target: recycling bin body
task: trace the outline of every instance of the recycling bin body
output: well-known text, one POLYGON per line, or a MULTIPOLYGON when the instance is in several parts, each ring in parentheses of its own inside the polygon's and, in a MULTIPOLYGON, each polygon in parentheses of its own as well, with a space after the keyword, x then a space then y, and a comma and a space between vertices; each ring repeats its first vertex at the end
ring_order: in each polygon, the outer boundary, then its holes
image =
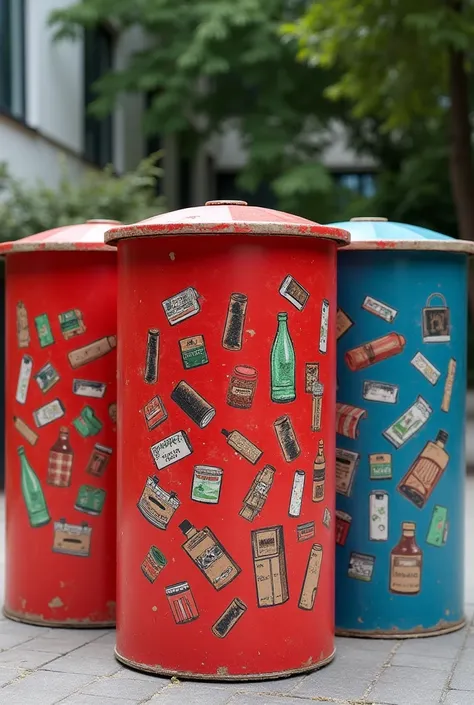
POLYGON ((351 248, 338 257, 338 378, 336 432, 336 634, 395 638, 438 634, 458 629, 464 624, 464 493, 465 471, 464 442, 466 383, 467 255, 474 246, 421 228, 385 222, 346 222, 352 236, 351 248))
POLYGON ((4 612, 11 619, 43 625, 78 627, 114 626, 115 617, 116 390, 116 252, 103 244, 103 233, 116 221, 94 221, 50 231, 0 246, 0 252, 6 255, 6 401, 5 428, 6 450, 6 590, 4 612))
POLYGON ((118 567, 117 658, 144 671, 206 679, 259 679, 314 669, 328 662, 334 655, 333 613, 334 447, 336 247, 348 236, 341 230, 327 230, 297 217, 244 205, 220 203, 164 215, 141 224, 107 232, 107 242, 117 242, 119 265, 118 334, 118 399, 121 428, 118 473, 118 567))

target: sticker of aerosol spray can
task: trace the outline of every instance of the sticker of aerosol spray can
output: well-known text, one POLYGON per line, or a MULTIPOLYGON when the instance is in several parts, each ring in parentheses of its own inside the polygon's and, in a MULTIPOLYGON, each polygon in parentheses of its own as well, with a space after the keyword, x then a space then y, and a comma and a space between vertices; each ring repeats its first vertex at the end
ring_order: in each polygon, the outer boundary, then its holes
POLYGON ((329 300, 323 299, 321 306, 321 316, 320 329, 319 348, 319 352, 323 354, 327 352, 328 337, 329 315, 329 300))
POLYGON ((288 462, 292 462, 300 455, 301 451, 290 417, 288 415, 284 415, 274 421, 273 425, 284 459, 288 462))
POLYGON ((288 328, 288 313, 282 312, 277 314, 278 327, 271 351, 270 368, 271 373, 270 377, 271 385, 271 401, 279 403, 288 403, 293 402, 296 398, 296 382, 295 378, 296 362, 295 352, 293 344, 288 328))
POLYGON ((144 375, 144 382, 148 384, 154 384, 158 381, 159 367, 160 337, 160 331, 155 328, 149 328, 147 335, 144 375))
POLYGON ((298 607, 304 610, 312 610, 314 606, 316 598, 319 582, 323 556, 323 548, 321 544, 314 543, 311 548, 299 600, 298 607))
POLYGON ((223 638, 227 636, 244 614, 246 612, 247 608, 246 604, 239 598, 235 598, 226 609, 214 624, 211 629, 212 633, 219 638, 223 638))
POLYGON ((294 476, 291 493, 288 513, 290 517, 299 517, 301 511, 305 480, 305 472, 302 470, 296 470, 294 476))
POLYGON ((243 333, 245 322, 248 300, 247 295, 240 293, 232 293, 230 297, 224 328, 222 341, 222 345, 226 350, 235 351, 239 351, 242 347, 243 333))

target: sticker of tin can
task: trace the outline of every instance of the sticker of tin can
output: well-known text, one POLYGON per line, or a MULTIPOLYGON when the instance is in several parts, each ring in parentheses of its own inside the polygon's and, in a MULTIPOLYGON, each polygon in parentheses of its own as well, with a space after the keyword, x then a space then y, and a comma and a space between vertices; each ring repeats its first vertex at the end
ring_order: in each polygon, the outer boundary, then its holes
POLYGON ((171 393, 171 398, 192 421, 198 425, 201 429, 206 427, 210 423, 214 417, 216 412, 215 408, 208 403, 201 395, 186 382, 182 380, 177 385, 171 393))
POLYGON ((436 343, 449 342, 451 338, 450 333, 450 311, 446 303, 445 297, 440 293, 437 292, 430 295, 427 300, 426 305, 422 311, 422 335, 424 343, 436 343), (432 301, 437 299, 442 303, 437 305, 433 305, 432 301))
POLYGON ((141 569, 144 575, 150 583, 154 583, 159 574, 167 564, 166 556, 155 546, 153 544, 150 548, 141 565, 141 569))
POLYGON ((256 368, 246 365, 238 365, 233 370, 229 382, 226 398, 226 403, 234 408, 243 409, 247 409, 251 408, 256 390, 258 374, 256 368))
POLYGON ((191 492, 191 499, 198 502, 209 504, 218 504, 220 496, 222 482, 223 470, 217 467, 205 465, 197 465, 194 468, 191 492))
POLYGON ((175 623, 179 625, 188 623, 195 620, 199 617, 199 613, 194 596, 187 580, 164 588, 165 592, 175 623))
POLYGON ((336 544, 343 546, 345 545, 352 521, 352 516, 347 513, 340 510, 336 510, 336 525, 335 529, 336 539, 336 544))

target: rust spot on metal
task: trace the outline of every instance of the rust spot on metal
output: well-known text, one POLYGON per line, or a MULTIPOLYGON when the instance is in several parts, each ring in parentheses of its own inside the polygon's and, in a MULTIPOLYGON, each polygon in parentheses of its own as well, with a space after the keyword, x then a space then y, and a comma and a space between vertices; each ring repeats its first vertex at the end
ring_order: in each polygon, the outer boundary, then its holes
POLYGON ((456 631, 464 627, 466 622, 465 618, 455 622, 449 622, 443 619, 432 627, 428 628, 420 625, 409 630, 402 630, 397 627, 387 630, 350 630, 336 629, 336 635, 365 638, 398 639, 402 639, 428 637, 445 634, 456 631))
POLYGON ((53 609, 55 608, 59 608, 64 606, 64 604, 60 597, 54 597, 48 604, 49 607, 53 609))
POLYGON ((216 673, 220 677, 229 675, 228 674, 228 668, 224 666, 221 666, 217 668, 216 673))

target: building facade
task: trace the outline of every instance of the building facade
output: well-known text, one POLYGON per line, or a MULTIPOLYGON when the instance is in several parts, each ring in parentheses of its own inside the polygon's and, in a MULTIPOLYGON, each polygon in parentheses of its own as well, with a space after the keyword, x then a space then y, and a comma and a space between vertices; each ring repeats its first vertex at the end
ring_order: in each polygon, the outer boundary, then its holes
MULTIPOLYGON (((86 107, 94 98, 93 83, 110 69, 124 65, 133 52, 143 47, 144 38, 139 29, 119 33, 111 26, 84 33, 80 41, 54 41, 54 29, 47 24, 51 11, 71 4, 73 0, 0 0, 0 162, 6 162, 12 175, 30 182, 41 180, 54 189, 65 167, 71 178, 78 178, 87 171, 112 163, 118 173, 131 169, 158 144, 145 139, 141 125, 146 102, 143 96, 128 95, 120 99, 112 115, 102 120, 90 116, 86 107)), ((237 192, 236 179, 246 157, 237 130, 229 129, 223 136, 210 141, 190 163, 181 155, 177 142, 170 136, 158 142, 164 152, 164 175, 163 187, 170 209, 200 203, 211 198, 229 198, 237 192)), ((355 155, 345 143, 343 132, 335 126, 332 147, 324 155, 324 160, 337 179, 353 190, 369 195, 373 187, 374 163, 355 155)), ((270 190, 263 187, 257 198, 262 205, 273 205, 270 190)))

